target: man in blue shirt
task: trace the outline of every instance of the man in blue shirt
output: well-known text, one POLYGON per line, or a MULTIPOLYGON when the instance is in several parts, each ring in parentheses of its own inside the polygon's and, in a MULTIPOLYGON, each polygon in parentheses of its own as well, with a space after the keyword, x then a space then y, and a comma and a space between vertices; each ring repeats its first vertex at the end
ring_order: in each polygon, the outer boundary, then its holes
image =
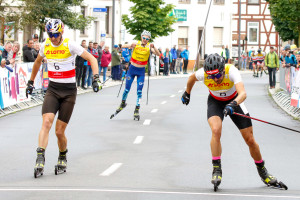
POLYGON ((175 70, 175 66, 177 57, 177 53, 176 46, 175 44, 171 50, 172 57, 172 61, 170 70, 170 74, 176 74, 175 70))
POLYGON ((189 54, 188 45, 185 50, 181 52, 181 57, 183 58, 184 64, 184 69, 183 70, 184 74, 187 74, 187 69, 188 63, 189 59, 188 61, 189 57, 189 54))

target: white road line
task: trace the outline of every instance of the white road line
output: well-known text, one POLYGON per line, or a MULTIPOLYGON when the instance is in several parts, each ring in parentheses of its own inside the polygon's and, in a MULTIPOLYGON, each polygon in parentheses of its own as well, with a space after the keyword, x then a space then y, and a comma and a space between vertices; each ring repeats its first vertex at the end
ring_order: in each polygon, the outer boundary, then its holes
POLYGON ((42 191, 59 192, 63 191, 72 192, 76 191, 79 192, 104 192, 125 193, 131 193, 158 194, 170 194, 185 195, 189 195, 210 196, 218 196, 239 197, 246 197, 273 198, 279 198, 284 199, 282 198, 293 199, 300 199, 300 196, 278 195, 271 195, 251 194, 239 194, 231 193, 233 194, 227 193, 212 193, 214 192, 209 193, 191 192, 165 191, 144 190, 131 190, 103 189, 98 189, 78 188, 75 189, 71 188, 4 188, 6 189, 0 188, 0 192, 2 191, 6 192, 7 191, 26 191, 30 192, 35 191, 42 191))
POLYGON ((152 113, 156 113, 158 110, 159 109, 154 109, 150 112, 152 113))
POLYGON ((160 104, 166 104, 167 102, 168 101, 164 101, 160 104))
POLYGON ((142 142, 144 138, 144 136, 137 136, 134 142, 132 143, 134 144, 138 144, 142 143, 142 142))
POLYGON ((178 93, 184 92, 183 91, 183 90, 179 90, 178 93))
POLYGON ((170 97, 172 98, 176 96, 177 95, 171 95, 170 97))
POLYGON ((146 119, 143 124, 144 125, 150 125, 151 121, 150 119, 146 119))
POLYGON ((122 166, 122 163, 115 163, 106 170, 102 173, 101 172, 100 176, 108 176, 115 172, 116 170, 122 166))

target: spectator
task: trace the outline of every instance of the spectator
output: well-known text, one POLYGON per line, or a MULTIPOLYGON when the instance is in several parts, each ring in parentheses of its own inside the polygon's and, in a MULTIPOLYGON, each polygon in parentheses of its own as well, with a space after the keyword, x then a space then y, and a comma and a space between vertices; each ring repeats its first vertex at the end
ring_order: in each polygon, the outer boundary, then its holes
MULTIPOLYGON (((297 68, 299 68, 300 66, 300 52, 299 50, 296 54, 296 58, 298 65, 297 63, 297 68)), ((1 61, 0 60, 0 62, 1 62, 1 61)))
POLYGON ((13 54, 14 54, 12 50, 13 46, 14 45, 10 42, 7 42, 4 47, 4 49, 2 53, 2 62, 4 62, 0 64, 6 63, 6 65, 13 64, 15 63, 15 59, 13 58, 13 54))
MULTIPOLYGON (((93 74, 91 66, 91 63, 89 62, 87 62, 87 69, 86 73, 87 79, 86 77, 87 88, 90 89, 91 87, 92 80, 93 74)), ((94 42, 90 41, 88 46, 88 50, 87 51, 91 54, 93 54, 93 43, 94 42)), ((100 72, 99 73, 100 75, 100 72)))
POLYGON ((230 59, 230 51, 228 47, 228 45, 226 45, 225 51, 226 57, 225 62, 228 63, 229 63, 230 59))
POLYGON ((187 68, 189 60, 189 52, 188 47, 187 45, 186 49, 181 52, 181 56, 183 59, 184 65, 184 69, 183 70, 184 74, 187 74, 187 68))
POLYGON ((109 51, 109 47, 108 46, 104 46, 106 47, 104 48, 101 60, 101 66, 99 72, 100 74, 103 68, 103 83, 106 79, 106 74, 108 66, 110 63, 112 59, 111 54, 109 51))
POLYGON ((111 56, 112 58, 111 67, 112 65, 111 70, 112 79, 113 81, 120 80, 121 80, 120 73, 121 73, 120 70, 120 64, 121 56, 120 56, 118 51, 119 47, 118 45, 114 45, 114 48, 113 48, 111 56))
POLYGON ((246 49, 242 54, 242 69, 246 70, 248 57, 248 53, 246 49))
POLYGON ((158 50, 160 54, 159 57, 159 70, 158 75, 160 75, 160 72, 164 72, 164 63, 163 58, 164 56, 162 52, 162 48, 160 47, 159 46, 158 50))
POLYGON ((0 48, 0 64, 2 60, 2 54, 4 50, 4 49, 1 45, 0 48))
POLYGON ((34 62, 35 60, 32 52, 33 44, 34 44, 32 39, 28 39, 27 41, 27 45, 23 47, 23 62, 34 62))
POLYGON ((269 73, 269 81, 270 89, 275 88, 276 82, 276 71, 278 71, 279 67, 279 59, 277 55, 274 51, 274 47, 270 47, 270 52, 266 55, 265 59, 265 63, 268 69, 269 73))
POLYGON ((37 57, 40 49, 40 45, 37 41, 36 43, 35 41, 34 46, 32 49, 32 52, 35 60, 37 57))
POLYGON ((224 59, 227 64, 226 59, 227 59, 226 54, 225 46, 223 44, 222 46, 222 50, 220 55, 224 58, 224 59))
POLYGON ((176 74, 175 69, 176 61, 177 57, 177 53, 176 46, 175 44, 171 50, 172 57, 171 68, 170 67, 171 71, 170 73, 172 74, 176 74))
POLYGON ((177 54, 176 57, 177 55, 175 70, 178 74, 182 72, 182 65, 181 61, 182 59, 181 55, 182 49, 180 46, 177 50, 177 54))
POLYGON ((38 43, 39 42, 39 38, 38 34, 33 34, 33 35, 32 39, 34 43, 38 43))
MULTIPOLYGON (((125 69, 126 69, 128 68, 131 56, 131 52, 129 48, 122 48, 122 55, 123 59, 122 64, 123 64, 125 69)), ((125 44, 128 44, 128 42, 125 42, 125 44)))
POLYGON ((164 76, 168 76, 169 74, 169 68, 170 64, 172 61, 172 55, 169 50, 169 48, 166 48, 166 50, 163 55, 164 67, 164 76))
MULTIPOLYGON (((88 89, 86 88, 85 87, 86 68, 86 64, 85 66, 84 63, 86 60, 84 60, 81 56, 77 56, 75 62, 76 69, 75 67, 76 73, 76 79, 77 87, 81 86, 82 89, 88 89)), ((82 40, 81 45, 84 48, 86 48, 86 40, 82 40)))
POLYGON ((12 54, 13 52, 12 57, 15 61, 15 63, 21 60, 20 57, 19 53, 20 47, 20 46, 19 42, 16 41, 13 43, 12 54))
POLYGON ((103 52, 103 48, 105 43, 105 41, 101 41, 99 45, 98 46, 98 52, 99 56, 97 60, 98 60, 99 66, 99 70, 101 66, 101 60, 103 52))
POLYGON ((297 66, 295 65, 297 65, 297 61, 295 55, 294 55, 292 50, 290 50, 290 46, 286 46, 285 48, 286 52, 285 61, 285 67, 297 66))

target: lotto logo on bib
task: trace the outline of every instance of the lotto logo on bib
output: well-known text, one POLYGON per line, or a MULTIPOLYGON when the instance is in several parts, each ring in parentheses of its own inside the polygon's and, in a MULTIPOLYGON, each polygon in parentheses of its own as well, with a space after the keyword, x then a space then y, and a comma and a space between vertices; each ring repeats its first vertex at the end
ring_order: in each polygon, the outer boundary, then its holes
POLYGON ((209 85, 208 83, 208 87, 219 87, 230 86, 230 84, 229 83, 225 83, 217 84, 210 83, 209 85))
POLYGON ((54 55, 65 54, 66 50, 47 50, 46 55, 50 55, 48 54, 54 55))

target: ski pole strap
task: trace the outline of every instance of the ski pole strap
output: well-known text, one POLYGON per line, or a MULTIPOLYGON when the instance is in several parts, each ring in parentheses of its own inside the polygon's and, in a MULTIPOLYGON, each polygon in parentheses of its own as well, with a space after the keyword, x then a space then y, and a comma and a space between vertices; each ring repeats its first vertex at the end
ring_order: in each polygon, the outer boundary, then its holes
POLYGON ((235 115, 237 115, 242 117, 251 119, 262 122, 268 124, 282 128, 292 131, 300 133, 300 131, 286 127, 276 124, 262 120, 252 117, 242 114, 234 112, 232 113, 235 115))

